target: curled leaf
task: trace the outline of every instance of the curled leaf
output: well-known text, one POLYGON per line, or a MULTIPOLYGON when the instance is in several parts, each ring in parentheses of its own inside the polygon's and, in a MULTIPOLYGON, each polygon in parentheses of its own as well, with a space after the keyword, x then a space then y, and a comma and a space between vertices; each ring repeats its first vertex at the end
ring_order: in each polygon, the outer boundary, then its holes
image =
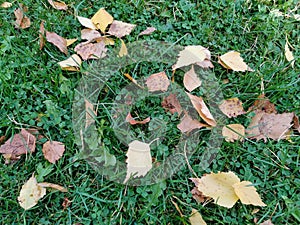
POLYGON ((60 49, 59 50, 67 55, 68 53, 67 47, 67 43, 66 39, 65 39, 57 34, 53 32, 50 32, 46 31, 46 37, 47 41, 51 43, 56 46, 56 47, 60 49))

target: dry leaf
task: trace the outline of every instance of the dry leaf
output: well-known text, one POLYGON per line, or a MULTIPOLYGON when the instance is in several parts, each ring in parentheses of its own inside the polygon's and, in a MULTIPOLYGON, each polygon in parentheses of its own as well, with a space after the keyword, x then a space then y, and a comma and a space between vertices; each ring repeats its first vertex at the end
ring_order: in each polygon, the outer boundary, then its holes
POLYGON ((240 200, 243 204, 249 204, 259 206, 267 206, 262 201, 254 186, 252 186, 252 183, 248 181, 243 181, 233 185, 234 190, 236 194, 240 200))
POLYGON ((81 25, 87 28, 95 30, 97 29, 96 27, 91 20, 92 19, 84 18, 86 17, 77 16, 77 18, 81 25))
POLYGON ((253 71, 250 67, 249 68, 245 62, 244 62, 242 57, 241 57, 239 52, 233 51, 231 51, 221 56, 220 57, 218 62, 224 67, 227 69, 230 69, 234 71, 242 71, 240 72, 249 71, 253 71))
POLYGON ((100 8, 97 13, 91 18, 92 23, 99 29, 100 29, 102 33, 105 33, 107 26, 113 22, 113 18, 104 8, 100 8))
POLYGON ((145 124, 149 122, 150 121, 150 117, 148 117, 145 119, 141 121, 138 121, 133 118, 130 112, 129 112, 127 116, 126 117, 126 122, 128 122, 132 125, 141 124, 145 124))
POLYGON ((246 133, 247 133, 249 138, 252 139, 258 139, 256 140, 264 139, 266 142, 266 138, 265 136, 261 134, 260 127, 261 129, 262 124, 260 124, 260 121, 261 119, 266 113, 262 111, 258 111, 253 117, 247 129, 246 128, 246 133))
POLYGON ((232 98, 230 99, 224 100, 219 106, 220 110, 228 117, 230 118, 239 116, 240 115, 245 114, 245 112, 243 108, 242 102, 237 98, 232 98))
POLYGON ((46 182, 41 182, 43 183, 38 183, 39 186, 45 188, 50 188, 55 189, 62 192, 68 192, 67 188, 65 188, 57 184, 50 183, 46 182))
POLYGON ((53 44, 58 48, 59 48, 59 50, 67 55, 68 53, 67 47, 67 43, 66 39, 65 39, 57 34, 53 32, 50 32, 46 31, 46 37, 47 41, 53 44))
POLYGON ((63 143, 55 141, 47 141, 43 146, 42 151, 44 155, 45 159, 47 159, 49 162, 54 164, 57 160, 61 158, 65 150, 65 147, 63 143))
POLYGON ((5 154, 6 154, 5 158, 8 159, 17 159, 17 157, 23 154, 31 153, 35 151, 36 141, 36 137, 23 128, 20 133, 16 134, 11 138, 4 143, 0 148, 0 153, 5 154))
POLYGON ((211 62, 210 59, 211 61, 211 55, 210 51, 206 48, 203 49, 205 50, 203 50, 206 56, 204 60, 205 61, 198 62, 195 64, 203 68, 214 68, 214 66, 211 62))
POLYGON ((101 37, 101 35, 98 31, 91 29, 84 29, 82 30, 81 31, 81 39, 84 40, 93 41, 101 37))
POLYGON ((188 133, 195 129, 199 129, 208 125, 199 122, 198 120, 194 119, 186 113, 185 114, 181 120, 181 121, 177 126, 178 129, 183 133, 188 133))
POLYGON ((5 142, 6 136, 1 136, 0 139, 0 145, 1 145, 5 142))
POLYGON ((294 62, 295 62, 294 59, 293 53, 291 51, 289 47, 290 44, 289 43, 287 37, 286 37, 285 52, 285 56, 288 62, 294 61, 293 62, 291 64, 293 68, 294 66, 294 62))
POLYGON ((230 142, 234 142, 236 140, 243 141, 245 134, 245 129, 243 125, 239 124, 231 124, 224 126, 222 130, 222 135, 225 139, 225 141, 230 142))
POLYGON ((138 36, 147 35, 148 35, 154 32, 155 30, 156 32, 156 28, 154 27, 147 27, 145 30, 138 34, 138 36))
POLYGON ((177 112, 179 116, 182 112, 182 109, 179 101, 176 96, 176 95, 171 93, 171 94, 163 99, 162 103, 161 103, 163 108, 170 112, 172 114, 176 113, 177 112))
POLYGON ((42 50, 42 48, 43 48, 45 44, 45 40, 44 36, 45 34, 44 21, 42 21, 40 25, 39 34, 39 40, 40 50, 42 50))
POLYGON ((79 68, 82 62, 79 56, 75 54, 74 53, 71 57, 63 61, 59 62, 58 63, 62 70, 73 71, 79 71, 79 68))
POLYGON ((111 25, 109 29, 108 33, 116 37, 120 38, 129 34, 130 34, 133 29, 136 25, 127 23, 120 21, 114 20, 111 25))
POLYGON ((84 60, 93 59, 97 59, 105 57, 107 49, 104 42, 102 41, 103 42, 95 43, 81 43, 77 45, 74 49, 81 57, 84 60))
POLYGON ((156 73, 149 76, 146 81, 146 84, 148 88, 149 92, 162 91, 167 91, 168 88, 170 84, 170 81, 167 76, 165 72, 164 71, 162 72, 156 73))
POLYGON ((273 103, 272 104, 268 98, 266 98, 264 94, 262 94, 258 96, 254 103, 248 110, 249 113, 249 111, 253 111, 257 112, 262 111, 268 113, 277 113, 275 105, 273 103))
POLYGON ((32 177, 23 185, 19 195, 18 197, 18 201, 21 207, 27 210, 31 208, 37 204, 38 200, 42 198, 46 193, 46 189, 38 185, 36 178, 35 178, 33 174, 32 177))
POLYGON ((188 93, 187 94, 191 101, 193 105, 193 106, 197 111, 200 116, 205 122, 211 126, 216 126, 217 124, 215 120, 211 114, 209 110, 201 97, 195 96, 188 93))
POLYGON ((12 3, 8 2, 3 2, 0 6, 2 8, 10 8, 12 5, 12 3))
POLYGON ((264 222, 259 224, 260 225, 274 225, 270 219, 269 219, 265 221, 264 222))
POLYGON ((203 194, 203 193, 199 191, 197 187, 198 187, 199 181, 201 179, 197 178, 190 178, 190 180, 192 180, 195 185, 195 187, 191 190, 192 196, 197 202, 202 203, 206 201, 208 199, 210 198, 204 195, 203 194))
POLYGON ((207 49, 201 46, 187 46, 183 49, 185 50, 180 51, 179 56, 178 54, 178 59, 176 63, 172 68, 174 70, 181 67, 203 62, 206 59, 207 55, 205 51, 207 49))
POLYGON ((97 116, 97 112, 94 109, 94 107, 92 103, 91 103, 86 99, 85 98, 85 103, 86 117, 86 121, 85 128, 89 127, 89 126, 95 122, 95 117, 97 116))
POLYGON ((294 123, 293 127, 300 133, 300 128, 299 119, 297 115, 294 115, 293 122, 294 123))
POLYGON ((76 42, 77 40, 77 38, 73 38, 75 39, 66 39, 67 43, 67 46, 69 46, 76 42))
POLYGON ((127 157, 126 161, 127 165, 127 174, 125 179, 124 182, 125 183, 128 181, 131 176, 136 177, 145 176, 147 173, 152 167, 152 160, 150 150, 150 145, 146 143, 135 140, 135 141, 130 142, 128 151, 126 155, 127 157))
POLYGON ((185 88, 190 92, 199 87, 200 87, 202 82, 201 81, 196 73, 195 72, 193 64, 191 68, 191 69, 184 74, 183 83, 185 88))
POLYGON ((71 202, 68 198, 64 198, 64 200, 62 204, 63 208, 63 210, 66 210, 70 205, 71 207, 72 200, 71 202))
POLYGON ((49 0, 48 1, 48 3, 54 8, 58 10, 67 10, 68 8, 68 7, 64 2, 60 2, 49 0))
POLYGON ((207 225, 205 221, 203 219, 201 215, 197 210, 192 208, 192 212, 190 217, 189 218, 191 225, 207 225))
POLYGON ((128 53, 127 48, 123 40, 121 39, 120 38, 121 42, 121 47, 119 52, 119 56, 122 57, 127 55, 128 53))
POLYGON ((31 23, 29 18, 25 16, 24 16, 23 12, 27 10, 26 9, 25 7, 21 7, 23 8, 19 8, 14 11, 15 17, 16 15, 15 27, 18 28, 25 29, 30 27, 31 23))

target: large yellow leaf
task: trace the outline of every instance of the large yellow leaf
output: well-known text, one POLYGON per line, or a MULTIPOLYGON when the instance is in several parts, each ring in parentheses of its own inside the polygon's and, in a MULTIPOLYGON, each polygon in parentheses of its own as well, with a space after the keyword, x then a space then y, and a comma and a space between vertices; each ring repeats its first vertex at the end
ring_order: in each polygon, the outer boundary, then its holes
POLYGON ((206 196, 213 198, 215 203, 222 206, 229 208, 233 207, 233 206, 238 200, 239 199, 235 192, 233 188, 233 185, 240 182, 240 179, 232 172, 219 172, 216 174, 214 173, 208 174, 204 176, 199 180, 198 189, 200 191, 206 196))
POLYGON ((102 33, 105 33, 105 31, 108 25, 112 23, 114 19, 113 18, 104 8, 100 8, 97 13, 91 18, 91 20, 96 27, 101 30, 102 33))
POLYGON ((174 70, 178 68, 179 68, 193 64, 203 62, 206 58, 206 53, 205 50, 207 49, 201 46, 186 46, 184 50, 180 51, 179 56, 178 54, 178 59, 175 65, 174 65, 172 69, 174 70))
POLYGON ((259 195, 256 191, 256 189, 253 185, 252 187, 252 183, 248 181, 243 181, 233 185, 234 190, 236 194, 239 198, 242 203, 245 204, 250 204, 258 206, 265 206, 267 205, 263 203, 259 195))
POLYGON ((196 209, 192 209, 192 212, 190 218, 189 218, 191 225, 206 225, 206 223, 203 219, 201 215, 196 209))

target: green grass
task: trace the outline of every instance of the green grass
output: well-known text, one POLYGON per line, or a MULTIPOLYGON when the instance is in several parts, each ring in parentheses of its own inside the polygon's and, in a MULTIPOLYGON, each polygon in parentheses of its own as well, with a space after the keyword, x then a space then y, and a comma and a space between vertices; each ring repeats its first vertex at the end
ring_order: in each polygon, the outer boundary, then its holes
MULTIPOLYGON (((18 7, 18 1, 9 9, 0 9, 0 135, 12 136, 21 127, 40 127, 46 138, 66 143, 66 153, 55 165, 50 165, 44 158, 39 144, 35 153, 11 165, 4 165, 4 158, 0 158, 0 218, 1 224, 103 224, 188 224, 188 216, 193 208, 199 210, 208 224, 252 224, 255 217, 259 223, 271 217, 274 224, 300 224, 299 200, 300 180, 299 173, 300 137, 297 133, 290 141, 270 141, 266 142, 246 141, 242 143, 222 143, 221 150, 209 168, 203 171, 196 156, 191 156, 190 163, 194 171, 200 176, 211 171, 233 171, 243 180, 248 180, 255 184, 267 207, 261 208, 237 203, 231 210, 210 203, 204 207, 193 199, 190 192, 194 184, 188 179, 194 175, 186 167, 167 180, 151 186, 128 187, 108 180, 93 170, 85 160, 78 160, 79 149, 75 143, 72 127, 72 105, 74 90, 83 74, 76 72, 63 72, 56 63, 67 58, 48 42, 41 52, 38 45, 39 23, 44 20, 46 29, 68 38, 79 38, 81 27, 74 15, 90 17, 102 6, 117 20, 137 24, 133 32, 123 40, 127 43, 137 40, 137 34, 148 26, 153 26, 158 29, 151 36, 139 37, 139 40, 157 40, 184 45, 201 45, 209 48, 212 53, 212 60, 215 66, 214 71, 222 89, 225 98, 237 97, 244 102, 245 109, 250 106, 261 92, 261 80, 264 79, 265 93, 276 106, 279 112, 294 112, 300 116, 299 59, 300 52, 299 22, 292 18, 277 18, 270 16, 269 12, 275 8, 287 13, 296 6, 298 1, 213 1, 127 1, 72 1, 67 12, 54 10, 46 1, 20 1, 30 9, 26 14, 32 20, 31 28, 24 30, 15 29, 13 23, 15 19, 13 12, 18 7), (50 191, 34 208, 24 212, 17 202, 17 197, 22 186, 34 171, 41 181, 56 183, 68 187, 69 193, 50 191), (230 50, 239 51, 245 60, 256 71, 247 73, 229 72, 217 64, 218 56, 230 50), (293 48, 293 53, 296 59, 295 67, 291 68, 284 55, 284 48, 286 35, 293 48), (61 205, 65 197, 73 203, 65 211, 61 205), (171 201, 176 202, 185 216, 181 218, 171 201), (222 84, 223 78, 228 78, 230 83, 222 84), (260 208, 256 214, 251 214, 255 208, 260 208), (13 120, 26 125, 16 124, 13 120)), ((113 153, 113 147, 127 150, 113 135, 110 129, 109 115, 103 110, 98 119, 104 122, 99 129, 110 135, 102 140, 113 153)), ((159 103, 154 99, 148 101, 140 102, 135 109, 143 119, 147 117, 147 113, 158 116, 159 112, 159 103)), ((130 81, 120 77, 125 72, 131 72, 135 67, 128 67, 120 71, 110 85, 116 93, 130 81)), ((145 63, 139 67, 136 77, 161 71, 162 65, 145 63)), ((163 120, 169 123, 168 133, 176 138, 178 134, 175 129, 176 122, 175 118, 164 116, 163 120)), ((164 151, 171 151, 168 140, 157 149, 157 157, 162 157, 164 151)), ((227 121, 247 124, 250 120, 249 114, 227 121)), ((103 102, 109 102, 114 96, 114 92, 103 92, 103 102)), ((90 63, 84 63, 83 68, 87 69, 90 63)))

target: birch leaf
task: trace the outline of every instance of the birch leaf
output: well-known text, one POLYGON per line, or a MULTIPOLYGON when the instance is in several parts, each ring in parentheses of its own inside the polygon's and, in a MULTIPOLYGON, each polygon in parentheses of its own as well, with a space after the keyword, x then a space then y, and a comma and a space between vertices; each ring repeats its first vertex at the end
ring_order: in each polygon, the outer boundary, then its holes
POLYGON ((247 205, 249 204, 259 206, 267 206, 262 201, 254 186, 252 186, 252 183, 248 181, 241 181, 243 182, 239 182, 233 185, 234 190, 236 194, 239 198, 242 203, 247 205))
POLYGON ((178 59, 176 63, 172 68, 174 70, 178 68, 179 68, 193 64, 200 63, 198 62, 202 62, 205 60, 206 56, 205 48, 201 46, 187 46, 183 49, 185 50, 180 51, 179 56, 178 54, 178 59))
POLYGON ((243 136, 245 136, 245 129, 243 125, 239 124, 230 124, 225 126, 224 126, 222 130, 222 135, 225 139, 225 141, 230 142, 234 142, 236 140, 243 141, 243 136))
POLYGON ((110 26, 108 33, 116 37, 121 38, 124 36, 129 35, 136 25, 127 23, 120 21, 114 20, 110 26))
POLYGON ((196 209, 192 209, 192 212, 190 217, 189 218, 191 225, 207 225, 205 221, 203 219, 201 215, 196 209))
POLYGON ((58 63, 62 70, 71 71, 79 71, 79 68, 82 62, 80 58, 77 54, 73 54, 72 56, 67 59, 63 61, 59 62, 58 63))
POLYGON ((202 83, 197 74, 195 72, 193 64, 191 68, 191 69, 184 74, 183 83, 185 88, 190 92, 197 88, 201 86, 202 83))
POLYGON ((47 159, 49 162, 54 164, 57 160, 61 158, 65 150, 65 147, 63 143, 56 141, 47 141, 43 146, 42 151, 44 155, 45 159, 47 159))
POLYGON ((84 18, 86 17, 77 16, 77 18, 81 25, 87 28, 95 30, 97 29, 96 27, 91 20, 92 19, 84 18))
POLYGON ((230 69, 234 71, 242 71, 240 72, 249 71, 253 71, 243 60, 243 58, 241 57, 239 52, 233 51, 231 51, 227 53, 221 56, 220 55, 219 62, 220 64, 227 69, 230 69))
POLYGON ((114 19, 113 18, 104 8, 100 8, 97 13, 91 18, 92 23, 103 33, 105 33, 105 31, 108 25, 112 23, 114 19))
POLYGON ((128 53, 127 48, 123 40, 121 39, 120 38, 121 42, 121 47, 119 52, 119 56, 122 57, 127 55, 128 53))

